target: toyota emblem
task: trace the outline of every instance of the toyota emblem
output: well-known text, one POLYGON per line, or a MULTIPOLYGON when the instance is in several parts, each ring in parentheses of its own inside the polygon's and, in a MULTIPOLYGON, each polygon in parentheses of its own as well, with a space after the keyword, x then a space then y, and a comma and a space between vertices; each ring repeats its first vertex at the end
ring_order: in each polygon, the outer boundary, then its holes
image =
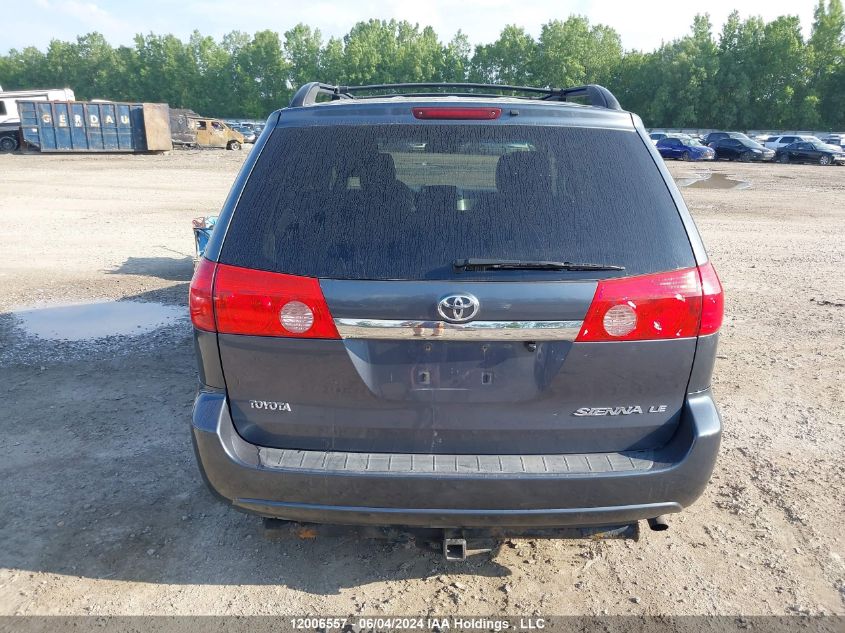
POLYGON ((472 319, 478 314, 480 307, 479 301, 475 296, 468 294, 453 294, 442 298, 437 305, 437 311, 445 320, 456 323, 468 321, 472 319))

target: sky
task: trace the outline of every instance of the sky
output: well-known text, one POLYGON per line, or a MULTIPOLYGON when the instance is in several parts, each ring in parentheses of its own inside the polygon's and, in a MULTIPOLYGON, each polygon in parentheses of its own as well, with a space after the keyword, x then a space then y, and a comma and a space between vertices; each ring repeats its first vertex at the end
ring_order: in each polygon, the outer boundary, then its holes
POLYGON ((356 0, 349 2, 318 0, 306 0, 274 2, 266 0, 0 0, 4 28, 0 30, 0 52, 32 45, 44 49, 51 39, 73 40, 76 36, 98 30, 114 45, 130 43, 136 33, 174 34, 184 39, 195 29, 218 38, 234 29, 249 32, 267 29, 283 32, 300 22, 319 28, 325 37, 344 35, 354 23, 372 18, 404 20, 433 27, 442 40, 447 41, 460 29, 467 34, 472 44, 493 42, 505 24, 517 24, 536 37, 542 24, 554 19, 565 19, 572 14, 584 15, 593 23, 602 23, 619 31, 625 49, 651 50, 688 32, 696 13, 709 12, 717 34, 731 10, 738 8, 743 18, 758 15, 767 20, 787 14, 800 16, 805 35, 809 35, 815 0, 527 0, 356 0))

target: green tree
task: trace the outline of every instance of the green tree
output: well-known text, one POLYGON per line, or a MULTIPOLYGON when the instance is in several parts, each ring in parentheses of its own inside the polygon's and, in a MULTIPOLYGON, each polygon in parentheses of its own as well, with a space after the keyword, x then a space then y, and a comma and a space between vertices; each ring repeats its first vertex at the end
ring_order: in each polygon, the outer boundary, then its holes
POLYGON ((321 52, 319 65, 320 71, 319 75, 321 79, 330 83, 339 84, 345 83, 346 71, 346 67, 343 41, 339 38, 330 38, 324 48, 321 52))
POLYGON ((399 24, 394 20, 386 21, 373 19, 368 21, 356 23, 344 38, 344 75, 348 84, 365 84, 388 83, 396 81, 394 71, 398 50, 398 34, 399 24))
POLYGON ((654 106, 655 102, 654 93, 659 84, 658 75, 659 66, 655 53, 645 53, 638 51, 630 51, 623 56, 607 83, 607 87, 611 89, 619 100, 622 107, 637 113, 641 116, 643 120, 652 123, 661 120, 655 110, 654 106))
POLYGON ((442 74, 444 66, 444 50, 432 28, 428 26, 421 30, 417 25, 411 25, 406 22, 400 22, 397 29, 396 58, 393 63, 392 74, 396 82, 427 82, 439 78, 442 74))
POLYGON ((719 68, 716 78, 717 93, 716 98, 716 109, 720 114, 721 127, 732 129, 746 129, 751 126, 759 109, 755 78, 757 71, 758 58, 757 53, 763 40, 764 24, 761 18, 752 18, 741 22, 738 12, 733 11, 723 27, 718 46, 719 68))
POLYGON ((441 73, 439 79, 446 82, 467 82, 468 76, 472 49, 468 37, 463 32, 459 30, 443 51, 443 61, 441 73))
POLYGON ((250 117, 263 117, 274 110, 287 105, 291 95, 291 89, 287 86, 288 65, 283 56, 282 44, 278 33, 267 30, 256 33, 251 42, 238 52, 239 78, 242 97, 241 101, 244 114, 250 117))
POLYGON ((534 67, 532 75, 536 83, 557 87, 567 87, 590 83, 606 84, 621 61, 623 51, 619 34, 611 28, 603 25, 591 26, 587 18, 579 16, 570 16, 565 22, 555 20, 543 25, 533 61, 534 67))
POLYGON ((7 90, 21 89, 30 86, 45 86, 50 84, 53 79, 53 74, 49 69, 45 53, 34 47, 27 47, 20 51, 12 49, 6 57, 5 70, 8 74, 0 75, 0 84, 7 90))
POLYGON ((491 44, 476 46, 474 54, 470 64, 470 77, 474 82, 497 83, 512 85, 528 85, 532 83, 532 70, 537 52, 537 45, 534 39, 522 28, 515 25, 508 25, 502 31, 497 41, 491 44))
POLYGON ((751 122, 754 127, 792 128, 801 127, 816 127, 820 122, 814 99, 808 99, 807 87, 809 52, 802 38, 800 19, 793 16, 784 16, 766 24, 760 46, 756 52, 757 70, 754 77, 755 92, 758 97, 758 107, 751 122))
POLYGON ((811 96, 816 97, 819 117, 830 128, 840 130, 845 128, 845 14, 841 0, 829 0, 826 8, 823 0, 819 0, 815 10, 811 36, 809 41, 810 71, 811 84, 814 89, 811 96))
POLYGON ((136 98, 150 101, 165 102, 175 107, 192 107, 197 73, 193 59, 187 46, 173 35, 158 36, 152 33, 146 36, 136 35, 135 40, 138 68, 137 84, 139 93, 136 98))
POLYGON ((714 82, 718 73, 719 63, 716 46, 711 33, 711 24, 707 15, 697 15, 694 20, 691 34, 661 48, 659 68, 663 75, 663 85, 669 89, 661 95, 663 99, 661 105, 665 119, 671 121, 670 125, 681 127, 710 126, 715 118, 713 114, 718 98, 714 82))
POLYGON ((84 86, 86 91, 81 98, 107 98, 112 94, 119 81, 119 70, 114 49, 106 40, 102 34, 94 32, 77 38, 74 63, 75 71, 74 85, 84 86))
POLYGON ((289 81, 293 87, 297 87, 306 82, 320 80, 321 68, 321 52, 323 47, 321 34, 318 29, 312 30, 309 26, 302 24, 297 24, 294 28, 284 33, 284 52, 289 68, 289 81))

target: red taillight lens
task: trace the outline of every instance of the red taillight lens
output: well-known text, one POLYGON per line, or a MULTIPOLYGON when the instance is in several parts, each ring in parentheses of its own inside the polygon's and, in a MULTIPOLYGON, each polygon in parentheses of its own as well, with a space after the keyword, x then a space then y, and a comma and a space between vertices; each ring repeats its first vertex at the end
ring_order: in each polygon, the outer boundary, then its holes
POLYGON ((666 273, 605 280, 600 281, 576 341, 619 341, 669 339, 697 336, 702 310, 702 292, 698 268, 689 268, 666 273))
POLYGON ((724 298, 722 286, 715 270, 709 261, 698 268, 701 278, 703 302, 699 335, 713 334, 718 331, 722 325, 724 310, 724 298))
POLYGON ((214 286, 214 305, 219 333, 308 338, 338 339, 339 336, 317 279, 249 269, 220 264, 217 269, 214 286))
POLYGON ((493 107, 488 108, 446 107, 420 107, 411 109, 416 119, 439 119, 462 120, 491 120, 498 119, 501 115, 502 109, 493 107))
POLYGON ((209 331, 215 331, 215 321, 213 305, 212 292, 216 264, 204 258, 199 261, 190 284, 189 295, 189 307, 192 323, 198 329, 209 331))

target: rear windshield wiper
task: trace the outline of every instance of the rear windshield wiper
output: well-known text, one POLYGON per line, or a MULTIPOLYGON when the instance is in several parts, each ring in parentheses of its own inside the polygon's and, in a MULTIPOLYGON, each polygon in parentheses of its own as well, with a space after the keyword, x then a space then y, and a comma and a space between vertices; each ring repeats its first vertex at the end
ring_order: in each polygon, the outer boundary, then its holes
POLYGON ((486 259, 459 259, 453 261, 453 266, 456 270, 463 271, 514 270, 587 271, 623 271, 625 266, 606 264, 545 261, 529 261, 486 259))

